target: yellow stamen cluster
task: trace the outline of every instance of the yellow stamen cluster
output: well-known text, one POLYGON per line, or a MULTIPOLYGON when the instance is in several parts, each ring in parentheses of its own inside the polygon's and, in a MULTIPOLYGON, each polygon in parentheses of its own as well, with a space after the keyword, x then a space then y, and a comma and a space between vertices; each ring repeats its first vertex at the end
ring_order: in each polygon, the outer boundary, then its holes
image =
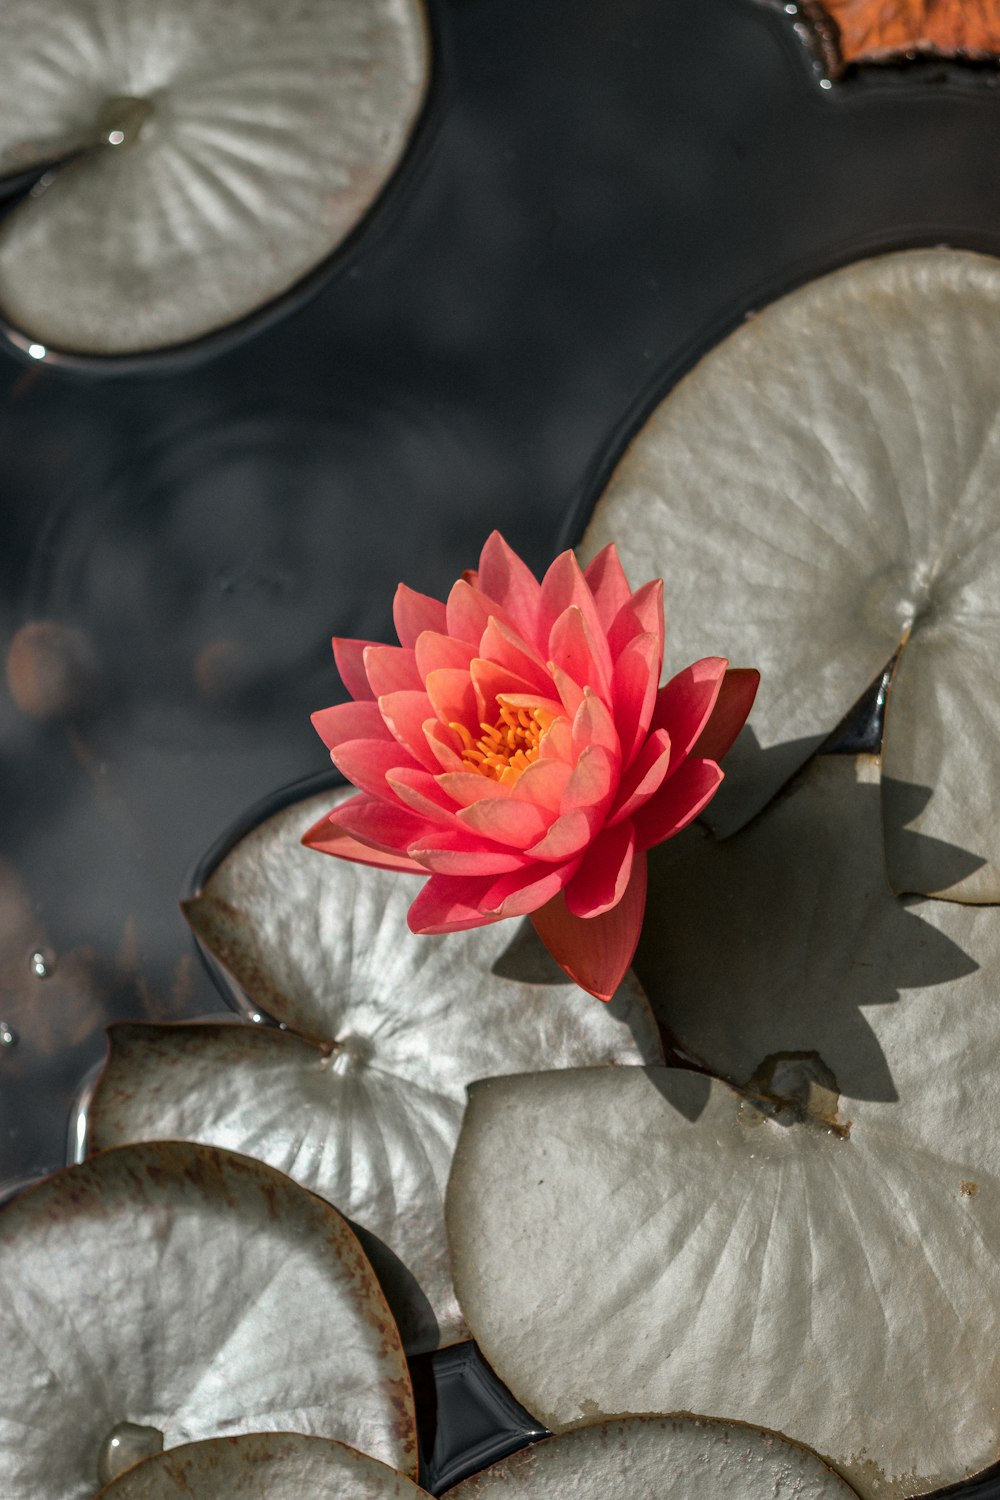
POLYGON ((494 724, 480 723, 483 735, 475 741, 466 726, 459 723, 449 724, 462 741, 462 758, 468 768, 505 785, 512 785, 529 765, 538 758, 541 738, 555 717, 552 712, 541 708, 521 708, 510 706, 503 697, 497 697, 499 716, 494 724))

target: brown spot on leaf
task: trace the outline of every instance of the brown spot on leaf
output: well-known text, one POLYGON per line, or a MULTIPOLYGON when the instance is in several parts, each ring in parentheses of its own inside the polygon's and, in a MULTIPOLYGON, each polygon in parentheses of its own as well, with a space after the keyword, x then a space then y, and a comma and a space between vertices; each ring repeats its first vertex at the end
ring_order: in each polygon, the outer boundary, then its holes
POLYGON ((743 1086, 747 1105, 782 1125, 802 1123, 813 1125, 846 1140, 850 1136, 851 1122, 841 1118, 839 1085, 832 1071, 815 1051, 796 1052, 790 1051, 768 1054, 743 1086))
POLYGON ((962 1196, 970 1197, 975 1197, 978 1192, 978 1185, 975 1181, 969 1180, 962 1180, 960 1184, 960 1192, 962 1196))

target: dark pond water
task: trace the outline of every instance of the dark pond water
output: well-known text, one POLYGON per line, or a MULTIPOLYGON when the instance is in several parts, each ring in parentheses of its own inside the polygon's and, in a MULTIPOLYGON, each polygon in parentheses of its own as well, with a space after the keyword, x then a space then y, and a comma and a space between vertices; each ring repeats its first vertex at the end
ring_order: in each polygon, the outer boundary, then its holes
MULTIPOLYGON (((749 0, 432 0, 438 59, 434 91, 414 149, 368 225, 306 290, 257 324, 183 354, 117 366, 34 362, 12 347, 0 347, 0 644, 20 643, 0 695, 0 1192, 62 1161, 72 1093, 103 1052, 102 1025, 126 1017, 173 1019, 222 1008, 222 999, 197 961, 175 903, 188 873, 215 838, 257 799, 328 764, 307 716, 340 694, 327 643, 332 633, 389 639, 391 591, 400 578, 429 593, 443 592, 496 525, 538 570, 580 532, 603 476, 648 404, 726 330, 774 295, 825 269, 880 248, 942 242, 1000 252, 1000 97, 994 73, 920 65, 823 88, 786 15, 749 0), (40 706, 30 687, 47 671, 52 695, 40 706)), ((440 1457, 439 1478, 475 1443, 473 1418, 440 1457)))

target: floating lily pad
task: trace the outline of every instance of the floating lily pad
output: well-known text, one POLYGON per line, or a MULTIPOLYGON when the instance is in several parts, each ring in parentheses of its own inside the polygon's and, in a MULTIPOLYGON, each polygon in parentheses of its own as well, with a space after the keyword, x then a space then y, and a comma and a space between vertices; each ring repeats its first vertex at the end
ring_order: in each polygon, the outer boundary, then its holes
POLYGON ((183 1446, 138 1464, 101 1492, 97 1500, 429 1500, 426 1492, 401 1473, 339 1442, 296 1434, 267 1433, 214 1439, 183 1446))
POLYGON ((238 7, 207 0, 80 0, 48 6, 43 27, 33 0, 7 0, 0 25, 0 174, 43 169, 48 160, 77 153, 0 225, 0 308, 7 319, 33 340, 60 350, 106 355, 149 350, 195 338, 264 306, 323 260, 360 221, 399 162, 426 90, 429 40, 421 0, 244 0, 238 7))
POLYGON ((8 1500, 84 1500, 128 1462, 200 1438, 273 1429, 340 1438, 412 1475, 416 1472, 414 1419, 409 1379, 395 1326, 356 1239, 335 1211, 270 1168, 242 1157, 184 1143, 159 1143, 120 1149, 57 1174, 12 1202, 0 1215, 0 1342, 5 1367, 0 1399, 0 1492, 8 1500))
POLYGON ((761 668, 762 680, 751 723, 727 760, 727 780, 705 817, 719 832, 731 833, 769 800, 906 642, 886 712, 885 755, 889 871, 894 888, 981 902, 1000 901, 1000 823, 982 813, 1000 783, 1000 733, 983 684, 991 681, 1000 645, 1000 515, 995 504, 1000 468, 1000 262, 970 252, 931 250, 889 255, 847 268, 792 293, 747 322, 697 365, 652 414, 621 461, 594 515, 581 549, 587 558, 614 539, 628 573, 664 575, 672 650, 684 661, 714 650, 761 668), (926 801, 910 828, 978 856, 978 867, 958 879, 927 844, 917 860, 894 781, 925 789, 926 801))
POLYGON ((495 1494, 509 1500, 559 1500, 571 1493, 578 1500, 763 1500, 785 1497, 800 1500, 856 1500, 855 1492, 810 1451, 775 1434, 740 1423, 713 1421, 685 1415, 649 1415, 589 1425, 531 1446, 449 1491, 450 1500, 487 1500, 495 1494))
POLYGON ((318 856, 299 842, 304 831, 331 808, 329 790, 285 809, 251 832, 218 867, 187 912, 197 934, 258 1007, 305 1036, 248 1026, 112 1027, 110 1058, 91 1111, 92 1147, 160 1137, 196 1139, 261 1157, 331 1201, 359 1225, 411 1353, 466 1335, 452 1286, 443 1219, 444 1191, 470 1080, 533 1068, 658 1061, 663 1054, 648 1003, 631 976, 609 1007, 594 1001, 565 978, 530 930, 504 924, 443 937, 414 937, 405 924, 414 884, 404 876, 318 856))
POLYGON ((448 1224, 461 1303, 483 1353, 520 1400, 553 1429, 614 1412, 681 1409, 752 1421, 806 1443, 827 1458, 864 1496, 898 1499, 962 1480, 996 1462, 1000 1441, 995 1395, 1000 1370, 1000 1091, 994 1062, 1000 1045, 1000 917, 991 910, 891 897, 881 877, 876 762, 822 758, 754 825, 721 845, 698 833, 682 837, 655 862, 640 967, 682 1049, 744 1087, 741 1092, 699 1073, 653 1069, 579 1072, 475 1084, 449 1189, 448 1224))

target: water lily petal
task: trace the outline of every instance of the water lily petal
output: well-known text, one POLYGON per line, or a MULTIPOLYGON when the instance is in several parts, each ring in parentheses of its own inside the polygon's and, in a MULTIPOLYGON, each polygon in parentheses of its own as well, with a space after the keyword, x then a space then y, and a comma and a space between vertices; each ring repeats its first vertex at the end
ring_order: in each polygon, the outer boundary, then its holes
POLYGON ((609 630, 619 612, 631 597, 631 590, 619 558, 616 545, 612 542, 603 548, 584 569, 584 577, 593 596, 599 620, 605 631, 609 630))
POLYGON ((644 743, 652 719, 661 667, 661 644, 652 633, 644 633, 633 638, 625 646, 615 662, 612 683, 612 698, 615 724, 621 747, 623 767, 629 767, 644 743))
POLYGON ((463 669, 467 671, 472 659, 477 653, 477 645, 434 631, 424 631, 417 639, 415 650, 417 669, 422 682, 430 671, 442 668, 463 669))
POLYGON ((498 843, 524 850, 541 838, 552 822, 553 814, 547 809, 512 796, 505 799, 487 797, 460 809, 457 815, 460 825, 498 843))
POLYGON ((512 798, 532 802, 556 814, 560 810, 567 785, 572 775, 573 768, 568 762, 553 758, 541 758, 530 764, 511 787, 512 798))
POLYGON ((581 751, 566 788, 562 803, 562 811, 568 813, 578 809, 599 809, 609 800, 615 788, 617 773, 617 762, 602 745, 588 745, 581 751))
POLYGON ((410 931, 418 935, 436 935, 471 930, 502 919, 496 915, 484 915, 478 902, 492 884, 494 876, 470 877, 456 877, 436 874, 431 876, 409 908, 407 920, 410 931))
POLYGON ((498 531, 494 531, 483 546, 478 572, 477 587, 487 596, 495 601, 510 619, 517 621, 529 640, 535 640, 541 599, 541 586, 525 563, 509 546, 498 531))
POLYGON ((330 823, 328 831, 324 831, 322 824, 316 824, 302 839, 303 844, 310 849, 373 868, 404 874, 426 874, 426 867, 405 855, 397 855, 356 839, 330 823))
POLYGON ((605 637, 595 635, 584 614, 577 605, 572 604, 555 621, 549 634, 548 649, 551 660, 583 689, 590 688, 599 693, 605 700, 610 700, 611 662, 605 637))
POLYGON ((426 692, 405 690, 389 693, 379 698, 378 707, 388 729, 397 742, 410 752, 413 759, 427 770, 435 771, 439 770, 439 759, 428 743, 424 728, 432 711, 432 705, 426 692))
POLYGON ((533 699, 533 685, 508 668, 481 657, 475 657, 472 662, 469 671, 476 696, 476 713, 480 724, 493 724, 499 716, 498 698, 517 696, 523 700, 533 699))
POLYGON ((662 579, 657 578, 647 583, 634 593, 628 602, 623 606, 608 632, 608 641, 612 656, 616 658, 628 643, 637 635, 647 633, 653 634, 659 640, 661 661, 664 638, 664 585, 662 579))
POLYGON ((616 797, 612 816, 609 821, 613 823, 631 816, 647 803, 662 784, 669 772, 672 758, 670 737, 665 730, 656 730, 650 735, 636 759, 620 783, 616 797))
POLYGON ((382 645, 374 645, 367 648, 364 654, 364 664, 370 687, 376 698, 398 691, 422 689, 422 679, 417 670, 415 652, 411 649, 382 645))
POLYGON ((580 861, 573 860, 558 866, 533 864, 523 872, 500 876, 483 896, 484 905, 505 918, 529 915, 548 902, 567 885, 577 870, 580 861))
POLYGON ((428 673, 424 686, 433 709, 439 719, 446 727, 453 723, 461 723, 476 737, 480 731, 476 694, 469 673, 455 668, 439 668, 428 673))
POLYGON ((364 665, 364 653, 370 646, 378 644, 370 641, 346 638, 334 637, 332 643, 335 662, 342 681, 353 699, 360 701, 369 700, 374 701, 375 696, 369 684, 364 665))
POLYGON ((440 778, 422 769, 412 768, 401 768, 386 779, 392 791, 405 805, 435 824, 456 827, 454 802, 439 785, 440 778))
POLYGON ((692 755, 720 761, 732 746, 750 714, 760 684, 760 673, 756 669, 740 668, 729 668, 725 674, 718 697, 710 718, 691 751, 692 755))
POLYGON ((532 862, 528 856, 509 848, 505 849, 492 846, 477 834, 436 828, 409 846, 411 859, 417 861, 420 867, 435 873, 457 876, 474 876, 506 873, 523 869, 532 862))
POLYGON ((414 648, 419 635, 428 630, 447 634, 447 615, 445 603, 418 592, 400 583, 394 596, 393 609, 394 624, 401 647, 414 648))
POLYGON ((638 845, 642 848, 649 848, 671 837, 692 822, 711 800, 724 778, 721 768, 711 760, 690 759, 680 766, 662 785, 659 790, 634 816, 638 845))
POLYGON ((331 758, 341 773, 359 789, 377 796, 388 797, 392 794, 386 780, 387 773, 399 769, 416 766, 413 757, 394 739, 384 740, 354 740, 342 742, 330 751, 331 758))
POLYGON ((448 772, 462 772, 466 765, 458 751, 456 744, 458 738, 455 732, 445 726, 436 718, 430 718, 423 723, 423 733, 429 748, 436 759, 439 769, 448 772))
POLYGON ((694 746, 708 725, 722 690, 728 665, 724 658, 712 657, 699 660, 684 668, 659 690, 652 719, 652 728, 666 730, 671 737, 675 766, 692 754, 694 746))
POLYGON ((345 740, 362 739, 391 738, 391 733, 384 721, 377 703, 370 701, 356 702, 352 701, 318 711, 311 716, 311 722, 329 750, 345 740))
MULTIPOLYGON (((366 845, 397 855, 409 869, 413 863, 406 856, 407 845, 427 835, 436 825, 424 816, 383 797, 361 794, 341 801, 327 819, 329 837, 339 830, 366 845)), ((336 853, 324 839, 321 820, 306 836, 310 847, 336 853)))
MULTIPOLYGON (((578 608, 586 621, 590 635, 601 654, 601 663, 606 676, 610 678, 611 658, 607 644, 606 635, 595 601, 575 554, 569 549, 558 556, 550 566, 542 581, 542 600, 539 621, 541 648, 546 651, 545 645, 557 620, 572 606, 578 608)), ((553 654, 550 649, 545 654, 553 654)))
POLYGON ((538 692, 543 698, 551 699, 553 691, 552 680, 543 658, 520 633, 493 615, 489 621, 482 637, 479 654, 516 673, 529 684, 529 689, 538 692))
POLYGON ((573 916, 586 919, 598 917, 618 904, 622 899, 631 876, 636 847, 635 829, 630 820, 626 819, 602 830, 590 845, 578 871, 566 888, 565 897, 567 911, 573 916))
POLYGON ((533 858, 550 862, 563 862, 574 857, 585 849, 600 827, 601 813, 597 808, 587 806, 563 813, 554 820, 543 839, 525 852, 533 858))
POLYGON ((603 700, 590 690, 585 690, 583 700, 573 720, 572 731, 574 748, 578 754, 588 747, 601 747, 617 765, 621 764, 620 742, 611 716, 603 700))
POLYGON ((449 594, 447 605, 447 632, 453 637, 467 641, 478 646, 491 618, 500 612, 500 606, 477 588, 460 578, 453 586, 449 594))
POLYGON ((460 807, 465 807, 477 802, 484 798, 496 798, 505 799, 511 796, 512 788, 476 771, 465 770, 454 773, 443 773, 436 778, 440 789, 452 802, 460 807))
POLYGON ((620 901, 601 916, 585 919, 572 915, 567 908, 564 896, 560 894, 531 915, 532 923, 546 947, 558 964, 585 990, 602 1000, 608 1000, 618 986, 634 955, 641 929, 646 896, 647 869, 645 853, 638 853, 634 859, 630 879, 620 901))

